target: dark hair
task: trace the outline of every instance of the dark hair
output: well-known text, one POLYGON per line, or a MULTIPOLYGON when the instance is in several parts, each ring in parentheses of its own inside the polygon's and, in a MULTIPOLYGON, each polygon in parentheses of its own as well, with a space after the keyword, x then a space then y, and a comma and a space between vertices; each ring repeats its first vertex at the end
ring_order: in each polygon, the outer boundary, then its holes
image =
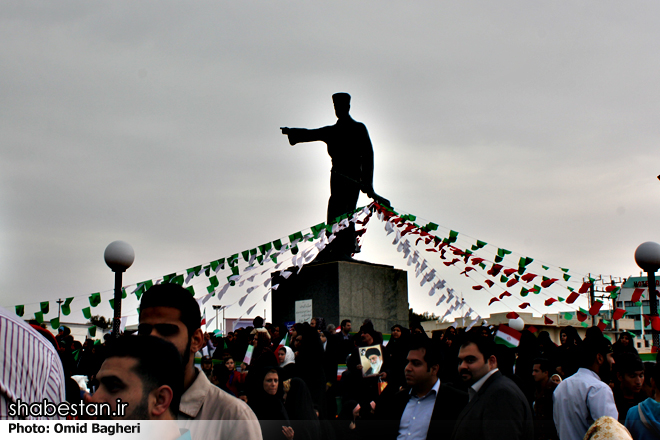
POLYGON ((485 362, 488 362, 488 359, 496 353, 496 345, 491 337, 484 336, 480 333, 469 332, 465 334, 465 338, 462 344, 461 343, 461 348, 465 347, 470 344, 475 344, 478 350, 482 355, 485 362))
POLYGON ((347 323, 351 323, 351 320, 349 319, 345 319, 341 321, 340 327, 344 328, 347 323))
POLYGON ((592 333, 591 335, 583 340, 580 349, 581 353, 580 360, 580 365, 583 367, 588 368, 592 366, 598 354, 605 356, 612 351, 612 346, 609 340, 608 340, 601 334, 592 333))
POLYGON ((533 360, 533 365, 539 364, 539 369, 544 372, 548 372, 551 368, 551 364, 549 360, 545 358, 537 358, 533 360))
POLYGON ((178 349, 169 341, 154 336, 132 335, 113 339, 108 343, 105 358, 124 357, 135 359, 137 363, 133 370, 140 378, 143 386, 143 394, 146 394, 161 386, 166 385, 172 389, 173 395, 169 408, 172 415, 177 416, 181 396, 183 392, 184 368, 178 349))
POLYGON ((264 323, 264 321, 262 317, 258 316, 253 319, 253 324, 254 328, 259 328, 263 327, 264 323))
POLYGON ((177 284, 167 283, 152 286, 142 295, 140 306, 140 314, 146 309, 152 307, 169 307, 179 310, 181 315, 180 320, 187 327, 189 339, 196 330, 201 328, 201 317, 199 305, 189 291, 177 284))
POLYGON ((615 357, 615 364, 614 366, 617 372, 623 374, 627 373, 631 374, 635 372, 644 370, 644 365, 639 357, 632 353, 622 353, 615 357))
POLYGON ((410 347, 410 351, 415 350, 424 350, 424 355, 423 359, 427 364, 427 371, 430 371, 431 367, 435 365, 441 365, 442 360, 442 356, 436 345, 432 340, 427 337, 420 337, 419 335, 415 335, 411 337, 410 347))

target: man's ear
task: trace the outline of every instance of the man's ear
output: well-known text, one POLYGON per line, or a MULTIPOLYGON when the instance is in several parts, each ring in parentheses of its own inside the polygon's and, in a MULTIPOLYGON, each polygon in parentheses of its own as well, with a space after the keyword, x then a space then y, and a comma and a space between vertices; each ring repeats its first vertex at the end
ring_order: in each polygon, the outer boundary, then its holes
POLYGON ((596 357, 596 363, 597 361, 598 365, 602 365, 606 360, 605 356, 604 356, 600 353, 598 353, 596 357))
POLYGON ((432 366, 430 371, 432 375, 438 376, 440 365, 438 364, 436 364, 432 366))
POLYGON ((152 408, 150 408, 150 414, 153 419, 158 419, 162 418, 165 413, 168 412, 173 398, 173 392, 171 388, 167 385, 162 385, 151 392, 152 400, 154 403, 152 408))
POLYGON ((488 364, 489 364, 491 370, 498 367, 498 364, 497 359, 495 355, 491 355, 488 360, 488 364))
POLYGON ((204 345, 204 336, 202 331, 201 328, 197 328, 193 333, 191 337, 191 351, 193 355, 199 351, 201 350, 204 345))

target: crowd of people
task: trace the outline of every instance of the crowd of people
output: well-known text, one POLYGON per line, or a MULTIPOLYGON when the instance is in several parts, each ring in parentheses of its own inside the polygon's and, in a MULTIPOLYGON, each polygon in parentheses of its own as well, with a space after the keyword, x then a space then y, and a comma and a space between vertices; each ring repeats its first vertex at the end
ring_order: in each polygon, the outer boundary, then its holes
POLYGON ((240 328, 223 336, 202 332, 200 308, 188 291, 175 284, 154 285, 142 296, 137 334, 107 339, 102 343, 75 341, 65 327, 55 336, 35 323, 29 325, 8 313, 0 313, 0 329, 17 338, 39 335, 39 365, 21 365, 13 340, 6 340, 0 354, 9 382, 0 384, 0 419, 31 417, 25 413, 11 418, 8 405, 18 397, 37 402, 39 385, 29 392, 13 378, 39 367, 52 373, 38 376, 47 399, 81 403, 106 403, 116 410, 118 401, 128 404, 124 413, 118 412, 116 418, 178 420, 191 431, 175 433, 195 438, 282 439, 355 439, 374 436, 385 439, 489 439, 570 440, 588 438, 598 432, 630 433, 635 440, 660 437, 660 370, 654 362, 642 362, 628 333, 623 332, 613 345, 596 326, 588 329, 583 340, 574 327, 562 327, 558 346, 547 332, 522 331, 519 345, 514 348, 495 343, 494 327, 476 326, 468 330, 450 327, 429 337, 421 327, 391 326, 389 341, 368 319, 359 323, 343 320, 337 328, 320 317, 288 327, 283 323, 266 323, 258 316, 250 327, 240 328), (87 391, 82 390, 74 375, 88 376, 87 391), (219 425, 194 421, 222 421, 219 425), (201 356, 198 368, 194 359, 201 356))

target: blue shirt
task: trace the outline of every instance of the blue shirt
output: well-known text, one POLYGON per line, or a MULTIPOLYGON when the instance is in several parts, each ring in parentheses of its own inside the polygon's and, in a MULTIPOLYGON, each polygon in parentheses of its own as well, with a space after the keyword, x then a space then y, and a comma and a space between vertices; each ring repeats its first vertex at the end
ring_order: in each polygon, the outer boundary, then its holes
POLYGON ((438 379, 430 391, 424 397, 419 397, 415 395, 411 395, 401 418, 397 440, 422 440, 426 439, 436 399, 440 386, 440 380, 438 379))

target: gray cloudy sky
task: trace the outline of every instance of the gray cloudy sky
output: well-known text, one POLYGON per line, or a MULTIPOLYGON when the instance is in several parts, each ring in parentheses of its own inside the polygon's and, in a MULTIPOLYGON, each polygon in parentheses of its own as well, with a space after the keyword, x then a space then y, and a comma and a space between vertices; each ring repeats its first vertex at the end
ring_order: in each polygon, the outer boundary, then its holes
MULTIPOLYGON (((0 305, 25 304, 29 314, 38 302, 77 295, 73 309, 84 307, 87 294, 112 289, 113 276, 102 260, 106 244, 120 238, 134 246, 137 260, 124 279, 132 284, 217 259, 287 235, 325 220, 330 163, 323 144, 288 145, 279 126, 315 127, 335 123, 330 94, 342 90, 352 94, 352 117, 368 125, 375 151, 375 188, 400 210, 551 265, 571 268, 575 274, 631 275, 639 273, 632 256, 638 243, 659 240, 660 182, 656 179, 660 108, 659 4, 652 2, 373 2, 106 2, 3 2, 0 8, 0 305)), ((357 258, 406 267, 376 220, 371 222, 365 251, 357 258)), ((410 303, 418 311, 445 312, 414 285, 412 273, 410 303)), ((468 301, 482 315, 496 309, 485 306, 491 295, 467 289, 468 301)), ((441 276, 461 290, 458 271, 436 261, 441 276)), ((239 316, 251 301, 228 310, 227 316, 239 316)))

